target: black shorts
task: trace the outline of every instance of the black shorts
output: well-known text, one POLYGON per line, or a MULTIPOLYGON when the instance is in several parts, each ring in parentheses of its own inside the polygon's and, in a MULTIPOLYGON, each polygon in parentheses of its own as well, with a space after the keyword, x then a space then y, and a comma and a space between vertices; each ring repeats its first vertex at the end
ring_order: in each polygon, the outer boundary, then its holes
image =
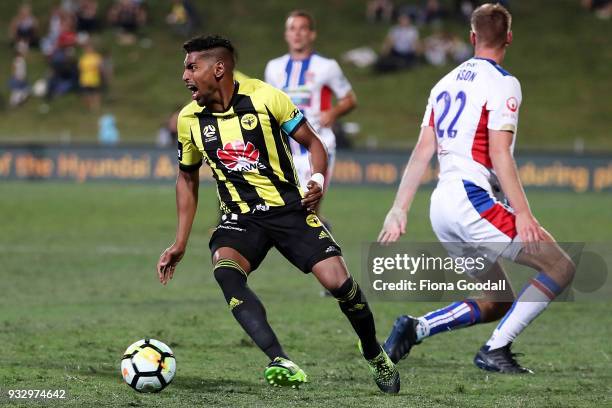
POLYGON ((341 255, 341 248, 335 241, 329 231, 322 224, 316 215, 304 209, 296 209, 276 208, 272 207, 268 211, 258 212, 254 214, 225 214, 216 228, 211 238, 209 245, 212 253, 223 246, 233 248, 248 260, 253 271, 260 265, 269 250, 274 247, 294 265, 305 273, 311 272, 314 265, 320 261, 332 257, 341 255))

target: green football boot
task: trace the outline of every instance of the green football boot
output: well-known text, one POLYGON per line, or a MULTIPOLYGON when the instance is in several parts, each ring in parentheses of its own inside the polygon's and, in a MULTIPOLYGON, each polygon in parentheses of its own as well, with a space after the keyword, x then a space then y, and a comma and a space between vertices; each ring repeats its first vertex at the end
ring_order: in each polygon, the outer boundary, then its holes
MULTIPOLYGON (((366 359, 375 382, 381 391, 385 393, 398 393, 400 389, 400 376, 398 370, 382 347, 379 355, 371 359, 366 359)), ((360 352, 363 354, 361 343, 360 341, 358 345, 360 352)))
POLYGON ((308 381, 306 373, 298 366, 290 360, 280 357, 276 357, 266 368, 264 372, 264 378, 270 385, 297 388, 302 384, 308 381))

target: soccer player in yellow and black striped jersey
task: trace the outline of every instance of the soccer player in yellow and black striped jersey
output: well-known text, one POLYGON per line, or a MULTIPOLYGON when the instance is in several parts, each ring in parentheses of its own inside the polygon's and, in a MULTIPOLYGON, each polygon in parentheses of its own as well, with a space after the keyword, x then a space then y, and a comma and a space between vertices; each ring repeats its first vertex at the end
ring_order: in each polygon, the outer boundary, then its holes
POLYGON ((227 108, 219 112, 213 112, 207 107, 201 107, 196 100, 186 106, 180 113, 178 123, 179 155, 179 165, 182 170, 189 171, 200 167, 203 160, 212 168, 217 187, 223 213, 249 213, 262 208, 288 206, 295 207, 300 206, 303 197, 288 148, 286 139, 280 131, 290 136, 305 121, 304 117, 285 95, 255 79, 247 79, 236 83, 227 108))
POLYGON ((399 392, 399 373, 377 341, 372 313, 360 288, 347 271, 339 246, 314 213, 314 209, 321 198, 327 164, 327 153, 321 141, 286 94, 256 79, 234 80, 233 71, 235 63, 234 48, 228 40, 217 36, 195 37, 182 46, 186 52, 183 79, 194 100, 181 111, 178 121, 178 150, 179 172, 176 185, 178 223, 175 242, 163 252, 157 265, 158 278, 165 285, 173 276, 176 266, 184 254, 197 206, 200 167, 204 161, 213 171, 223 215, 210 240, 214 273, 232 313, 246 332, 271 361, 265 371, 265 380, 274 385, 297 386, 307 380, 306 374, 288 358, 267 320, 264 306, 247 285, 247 276, 257 268, 269 250, 274 246, 292 263, 306 273, 312 272, 325 288, 333 294, 360 339, 362 353, 370 367, 377 385, 385 392, 399 392), (306 186, 300 186, 288 147, 288 136, 309 149, 314 174, 306 186))

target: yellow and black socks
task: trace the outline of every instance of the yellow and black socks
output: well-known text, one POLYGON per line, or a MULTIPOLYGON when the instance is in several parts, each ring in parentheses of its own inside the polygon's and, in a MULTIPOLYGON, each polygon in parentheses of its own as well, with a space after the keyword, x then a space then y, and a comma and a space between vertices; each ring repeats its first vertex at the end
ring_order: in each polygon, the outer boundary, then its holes
POLYGON ((247 275, 239 265, 239 264, 231 260, 221 260, 215 265, 214 272, 214 276, 222 290, 225 298, 233 315, 245 331, 261 350, 272 360, 277 357, 289 358, 284 352, 274 332, 268 322, 265 309, 263 305, 254 292, 251 291, 247 284, 247 275))
POLYGON ((367 359, 372 359, 380 354, 381 348, 376 338, 376 330, 373 316, 365 297, 358 285, 350 276, 338 289, 330 290, 330 292, 338 301, 341 310, 346 316, 353 327, 361 342, 364 357, 367 359))

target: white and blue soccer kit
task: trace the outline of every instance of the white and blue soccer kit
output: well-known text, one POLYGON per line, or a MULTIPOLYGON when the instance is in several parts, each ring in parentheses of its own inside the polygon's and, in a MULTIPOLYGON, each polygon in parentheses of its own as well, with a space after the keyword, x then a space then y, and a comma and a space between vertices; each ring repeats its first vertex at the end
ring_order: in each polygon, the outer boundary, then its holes
POLYGON ((522 100, 521 87, 517 79, 492 60, 475 57, 461 64, 440 80, 433 88, 430 94, 422 125, 433 127, 436 133, 440 171, 438 184, 431 197, 430 216, 434 231, 441 242, 457 242, 477 244, 486 247, 491 242, 489 250, 495 255, 514 259, 520 250, 521 245, 508 245, 518 239, 513 211, 504 201, 493 168, 489 154, 489 130, 511 131, 516 139, 519 109, 522 100))
MULTIPOLYGON (((302 112, 327 148, 329 156, 328 169, 326 176, 326 184, 328 184, 332 174, 335 159, 336 141, 333 131, 329 128, 321 126, 320 119, 321 113, 332 108, 332 96, 341 99, 348 95, 352 89, 351 85, 344 75, 338 63, 333 59, 323 57, 314 53, 302 60, 293 60, 288 53, 268 62, 265 71, 265 81, 288 94, 292 101, 302 112)), ((312 174, 308 150, 294 140, 290 138, 290 145, 295 165, 301 185, 305 187, 312 174)))
MULTIPOLYGON (((436 134, 440 172, 438 184, 431 197, 430 216, 434 231, 451 256, 480 255, 490 255, 491 262, 501 256, 514 260, 522 248, 517 232, 512 208, 506 205, 494 172, 489 152, 489 130, 509 131, 513 133, 512 150, 517 133, 518 113, 522 98, 519 81, 492 60, 475 57, 461 64, 439 81, 431 91, 422 125, 432 127, 436 134)), ((500 366, 492 366, 482 360, 481 354, 510 345, 528 324, 536 318, 563 289, 547 273, 540 272, 526 284, 475 360, 476 365, 487 370, 496 370, 500 366)), ((429 336, 482 322, 479 303, 471 298, 448 305, 419 317, 415 327, 416 343, 429 336)), ((396 327, 414 324, 412 318, 405 316, 398 318, 390 339, 398 339, 396 327)), ((479 270, 467 272, 477 278, 479 270)))

